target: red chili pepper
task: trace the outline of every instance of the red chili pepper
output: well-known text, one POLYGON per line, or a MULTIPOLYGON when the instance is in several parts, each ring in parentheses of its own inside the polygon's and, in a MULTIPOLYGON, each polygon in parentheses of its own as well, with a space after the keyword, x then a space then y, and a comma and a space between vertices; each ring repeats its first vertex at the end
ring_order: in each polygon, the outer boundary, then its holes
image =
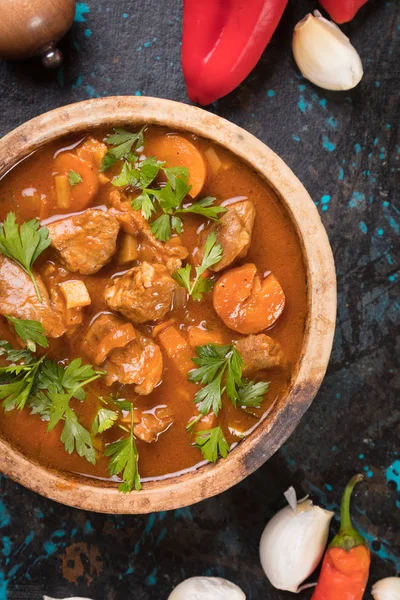
POLYGON ((268 43, 280 20, 288 0, 184 0, 183 38, 182 47, 182 63, 188 94, 192 101, 206 105, 226 95, 240 84, 255 66, 268 43))
POLYGON ((318 583, 311 600, 361 600, 364 594, 369 574, 370 562, 370 552, 363 537, 353 528, 350 515, 350 499, 354 486, 363 479, 363 475, 356 475, 349 482, 342 497, 340 514, 341 522, 340 530, 331 543, 325 555, 318 583))
POLYGON ((347 22, 352 20, 358 11, 368 0, 318 0, 322 6, 329 14, 332 19, 336 22, 340 24, 347 22))

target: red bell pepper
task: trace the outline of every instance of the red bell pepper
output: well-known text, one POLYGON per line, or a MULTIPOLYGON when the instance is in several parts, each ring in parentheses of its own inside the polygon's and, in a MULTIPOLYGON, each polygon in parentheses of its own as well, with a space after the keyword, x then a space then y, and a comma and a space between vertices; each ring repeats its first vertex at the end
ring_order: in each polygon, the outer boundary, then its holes
POLYGON ((183 36, 182 49, 182 63, 188 94, 192 101, 206 105, 224 96, 233 90, 240 84, 256 65, 276 28, 287 4, 288 0, 184 0, 183 36))
POLYGON ((370 552, 363 537, 353 528, 350 515, 350 499, 354 486, 363 479, 363 475, 356 475, 350 481, 346 488, 342 498, 340 514, 341 523, 339 532, 332 541, 325 555, 318 583, 311 600, 362 600, 368 579, 370 566, 370 552))
POLYGON ((320 3, 334 21, 340 24, 347 22, 352 20, 358 11, 368 0, 319 0, 320 3))

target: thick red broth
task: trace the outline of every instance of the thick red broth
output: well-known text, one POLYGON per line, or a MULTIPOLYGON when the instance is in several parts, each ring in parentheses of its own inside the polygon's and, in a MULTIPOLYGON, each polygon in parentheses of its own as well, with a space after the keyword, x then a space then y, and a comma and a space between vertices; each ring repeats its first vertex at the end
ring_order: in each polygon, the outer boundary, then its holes
MULTIPOLYGON (((276 195, 257 174, 236 157, 208 140, 151 126, 144 129, 143 138, 132 139, 138 128, 116 132, 99 130, 54 141, 22 161, 0 180, 0 222, 12 211, 19 225, 35 218, 48 229, 51 243, 33 263, 33 273, 44 298, 40 302, 28 274, 11 258, 0 253, 0 337, 19 350, 27 344, 4 315, 40 323, 48 342, 47 349, 37 344, 33 357, 44 357, 38 372, 48 360, 64 369, 77 357, 97 371, 97 378, 83 386, 84 397, 72 395, 57 424, 48 432, 60 394, 72 389, 53 390, 44 375, 48 412, 36 410, 39 378, 35 382, 22 411, 10 403, 1 409, 0 435, 35 461, 55 468, 101 478, 130 479, 129 474, 110 468, 110 444, 119 440, 133 440, 134 450, 127 463, 144 478, 163 476, 196 466, 205 460, 226 455, 230 447, 245 438, 287 389, 301 352, 306 318, 306 278, 301 249, 294 227, 276 195), (204 382, 194 380, 193 370, 205 365, 193 363, 198 348, 218 354, 222 372, 220 383, 221 401, 212 403, 204 382), (66 450, 63 429, 75 419, 87 431, 86 447, 91 446, 92 462, 77 453, 76 441, 66 450), (241 358, 235 389, 229 398, 226 379, 234 356, 241 358), (99 433, 92 427, 100 408, 112 413, 108 428, 99 433), (254 399, 256 383, 270 382, 258 399, 254 399), (185 287, 181 276, 187 265, 192 265, 185 287), (196 269, 208 259, 207 268, 196 278, 196 269), (193 205, 200 206, 201 215, 193 211, 193 205), (211 208, 212 220, 204 208, 211 208), (207 254, 207 243, 211 248, 211 258, 207 254), (204 391, 200 405, 198 393, 204 391)), ((4 367, 25 362, 8 360, 5 353, 1 358, 4 367)), ((14 381, 7 371, 0 386, 14 381)))

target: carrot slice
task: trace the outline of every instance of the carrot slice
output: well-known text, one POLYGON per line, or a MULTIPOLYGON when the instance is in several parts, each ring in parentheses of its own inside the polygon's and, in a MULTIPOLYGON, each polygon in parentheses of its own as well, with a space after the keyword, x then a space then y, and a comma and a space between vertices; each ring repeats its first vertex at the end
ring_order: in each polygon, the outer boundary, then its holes
POLYGON ((92 204, 95 195, 99 188, 98 174, 94 162, 81 158, 70 152, 63 152, 57 156, 54 162, 54 167, 53 174, 56 176, 64 176, 68 177, 72 170, 81 177, 82 181, 73 186, 70 186, 70 205, 69 210, 78 211, 83 210, 92 204))
POLYGON ((279 282, 274 275, 270 274, 262 280, 255 265, 250 263, 225 272, 220 278, 214 288, 213 295, 213 301, 214 309, 228 327, 243 334, 256 334, 272 326, 280 316, 285 306, 285 296, 279 282))
POLYGON ((221 333, 216 331, 207 331, 198 327, 192 326, 188 330, 189 343, 191 347, 202 346, 210 343, 219 344, 223 344, 224 342, 223 337, 221 333))
POLYGON ((167 354, 173 361, 176 367, 180 373, 186 376, 189 371, 194 368, 194 364, 192 361, 193 352, 191 350, 189 345, 178 329, 173 326, 169 326, 158 334, 158 340, 167 354))
POLYGON ((203 156, 196 146, 185 138, 176 134, 172 135, 167 135, 150 140, 145 145, 145 152, 147 156, 154 155, 159 159, 166 162, 166 167, 175 167, 179 166, 186 167, 189 171, 189 183, 192 187, 189 194, 193 199, 200 193, 204 185, 207 174, 207 170, 206 163, 203 156))

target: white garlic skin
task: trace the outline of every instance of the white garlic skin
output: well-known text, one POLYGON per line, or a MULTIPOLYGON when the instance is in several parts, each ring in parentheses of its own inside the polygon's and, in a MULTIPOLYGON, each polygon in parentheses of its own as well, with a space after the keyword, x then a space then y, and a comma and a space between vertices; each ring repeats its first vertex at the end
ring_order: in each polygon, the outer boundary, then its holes
POLYGON ((226 579, 215 577, 206 577, 198 576, 186 580, 180 583, 169 595, 168 600, 246 600, 246 596, 239 587, 226 579))
POLYGON ((314 16, 310 13, 295 26, 292 43, 292 48, 295 61, 303 76, 319 87, 329 90, 348 90, 353 88, 359 83, 363 76, 363 66, 359 55, 350 42, 349 38, 344 34, 336 24, 324 18, 318 11, 314 11, 314 16))
POLYGON ((327 543, 330 522, 334 513, 313 505, 312 500, 304 499, 298 503, 295 511, 289 506, 282 509, 270 520, 265 528, 260 541, 260 558, 263 569, 268 579, 275 588, 298 593, 299 587, 314 571, 322 558, 327 543))
POLYGON ((372 595, 375 600, 400 600, 400 577, 390 577, 380 580, 374 584, 371 591, 372 595))

